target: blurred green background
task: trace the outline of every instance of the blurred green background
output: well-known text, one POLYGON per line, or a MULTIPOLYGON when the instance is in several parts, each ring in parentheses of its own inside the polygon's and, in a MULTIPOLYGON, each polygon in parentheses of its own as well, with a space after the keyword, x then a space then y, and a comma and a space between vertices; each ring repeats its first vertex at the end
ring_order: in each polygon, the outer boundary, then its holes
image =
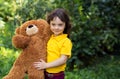
POLYGON ((68 60, 67 65, 67 67, 65 73, 66 74, 65 79, 116 79, 120 79, 120 27, 120 0, 0 0, 0 79, 8 73, 13 64, 15 60, 19 55, 20 50, 16 49, 12 46, 11 40, 13 35, 14 35, 15 28, 19 26, 26 21, 33 19, 39 19, 41 18, 46 19, 46 15, 51 11, 57 8, 63 8, 67 10, 70 16, 72 27, 71 35, 70 37, 73 43, 72 57, 68 60))

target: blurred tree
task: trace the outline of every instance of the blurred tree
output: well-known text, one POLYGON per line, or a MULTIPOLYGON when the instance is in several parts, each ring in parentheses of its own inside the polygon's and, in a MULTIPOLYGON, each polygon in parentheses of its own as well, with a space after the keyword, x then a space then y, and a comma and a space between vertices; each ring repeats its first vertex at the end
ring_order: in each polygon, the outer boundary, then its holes
POLYGON ((50 6, 49 8, 50 4, 48 6, 48 1, 42 0, 28 0, 24 1, 24 0, 22 2, 18 2, 19 5, 16 11, 16 15, 15 13, 16 19, 15 17, 16 24, 21 24, 26 21, 29 20, 34 19, 38 19, 42 18, 45 19, 45 16, 49 10, 51 10, 50 6))
POLYGON ((14 27, 13 29, 14 23, 14 17, 16 9, 16 5, 15 1, 5 0, 7 1, 1 0, 0 1, 0 7, 1 5, 0 10, 0 19, 1 17, 0 21, 5 24, 1 27, 0 25, 1 29, 0 27, 0 38, 1 42, 0 40, 0 46, 8 47, 11 48, 12 47, 11 42, 11 38, 14 32, 13 33, 14 27))

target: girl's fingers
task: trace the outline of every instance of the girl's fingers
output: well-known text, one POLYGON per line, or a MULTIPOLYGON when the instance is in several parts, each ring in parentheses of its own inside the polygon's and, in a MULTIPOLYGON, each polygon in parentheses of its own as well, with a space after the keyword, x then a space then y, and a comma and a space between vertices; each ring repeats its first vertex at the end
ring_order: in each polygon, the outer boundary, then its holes
POLYGON ((34 64, 34 67, 39 68, 40 66, 38 64, 34 64))
POLYGON ((41 58, 39 62, 35 62, 33 63, 34 67, 38 69, 38 70, 45 69, 45 64, 47 63, 43 60, 41 58))
POLYGON ((40 64, 40 62, 34 62, 34 64, 40 64))
POLYGON ((41 63, 39 62, 34 62, 34 64, 33 65, 38 68, 39 66, 40 68, 41 63))

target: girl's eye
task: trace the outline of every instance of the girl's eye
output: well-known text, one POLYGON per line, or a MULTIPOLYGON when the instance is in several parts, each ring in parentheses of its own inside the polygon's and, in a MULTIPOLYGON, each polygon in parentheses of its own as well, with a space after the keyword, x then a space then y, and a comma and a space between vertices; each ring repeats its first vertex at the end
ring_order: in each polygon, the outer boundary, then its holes
POLYGON ((59 26, 62 26, 64 24, 59 24, 59 26))
POLYGON ((55 26, 55 24, 52 24, 52 26, 55 26))

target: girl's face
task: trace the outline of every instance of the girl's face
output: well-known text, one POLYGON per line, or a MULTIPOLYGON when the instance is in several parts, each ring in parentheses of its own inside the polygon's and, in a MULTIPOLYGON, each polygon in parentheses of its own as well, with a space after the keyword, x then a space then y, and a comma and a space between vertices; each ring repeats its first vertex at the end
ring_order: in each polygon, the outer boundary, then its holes
POLYGON ((65 22, 61 21, 58 17, 55 17, 55 19, 54 17, 52 21, 50 21, 50 28, 51 30, 54 34, 56 36, 63 34, 63 32, 65 28, 65 22))

